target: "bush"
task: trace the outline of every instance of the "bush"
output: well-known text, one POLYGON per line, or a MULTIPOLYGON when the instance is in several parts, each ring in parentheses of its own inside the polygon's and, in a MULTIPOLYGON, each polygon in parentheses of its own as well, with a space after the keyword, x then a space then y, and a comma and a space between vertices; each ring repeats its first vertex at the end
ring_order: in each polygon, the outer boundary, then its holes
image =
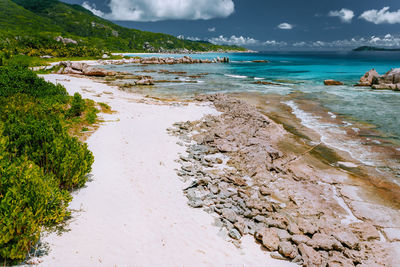
POLYGON ((76 138, 67 134, 71 123, 68 119, 69 114, 81 114, 86 111, 85 102, 79 94, 69 97, 66 93, 65 88, 48 83, 28 70, 12 66, 0 67, 0 258, 16 260, 23 260, 33 245, 37 242, 43 227, 47 227, 62 222, 68 214, 67 206, 71 199, 70 190, 84 185, 94 159, 86 144, 82 143, 76 138), (67 109, 69 103, 71 108, 67 109))
POLYGON ((56 96, 60 99, 66 98, 67 94, 65 88, 60 85, 55 85, 40 78, 32 71, 17 65, 13 65, 9 66, 0 68, 0 97, 8 97, 15 94, 20 93, 39 98, 40 97, 50 97, 48 96, 56 97, 56 96))
POLYGON ((72 101, 71 107, 68 113, 70 117, 74 117, 81 116, 82 112, 85 110, 86 104, 85 106, 85 101, 83 100, 81 95, 79 93, 75 93, 72 101))

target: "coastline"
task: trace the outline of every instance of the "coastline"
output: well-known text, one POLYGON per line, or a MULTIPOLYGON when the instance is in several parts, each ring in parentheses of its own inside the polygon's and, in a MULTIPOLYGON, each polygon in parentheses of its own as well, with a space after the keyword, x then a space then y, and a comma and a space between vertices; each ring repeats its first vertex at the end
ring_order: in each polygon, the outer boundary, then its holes
MULTIPOLYGON (((380 232, 380 237, 377 241, 387 243, 387 239, 391 239, 393 245, 393 249, 399 249, 400 245, 400 234, 399 230, 400 225, 397 225, 396 216, 398 212, 398 208, 386 207, 387 202, 379 200, 381 195, 385 194, 385 190, 378 192, 374 186, 380 187, 380 184, 369 185, 367 180, 360 176, 355 179, 352 177, 348 180, 349 176, 353 176, 353 166, 348 165, 349 172, 346 172, 346 168, 340 168, 342 173, 332 180, 324 181, 334 186, 335 198, 330 200, 333 201, 348 213, 348 217, 354 220, 359 220, 371 222, 380 232), (345 179, 334 180, 341 176, 348 178, 345 179), (377 216, 384 218, 381 220, 375 220, 377 216), (393 210, 393 214, 389 215, 393 210), (375 196, 376 192, 379 195, 375 196), (352 205, 355 204, 356 208, 352 205)), ((87 86, 80 84, 78 89, 67 88, 72 93, 76 90, 80 90, 84 97, 89 98, 105 98, 102 100, 92 99, 96 101, 115 101, 122 100, 130 102, 130 104, 149 105, 151 106, 150 110, 154 111, 158 107, 165 106, 165 102, 170 102, 168 106, 173 106, 177 108, 190 107, 194 104, 176 100, 163 102, 156 98, 147 97, 123 92, 115 88, 88 80, 96 84, 96 88, 104 86, 105 93, 94 92, 90 87, 94 85, 87 86)), ((296 171, 302 172, 301 164, 305 165, 314 164, 315 172, 311 172, 315 175, 323 175, 326 170, 326 166, 319 164, 318 161, 308 159, 299 161, 296 171)), ((288 144, 292 145, 294 141, 298 141, 296 137, 295 139, 282 145, 279 150, 284 153, 288 153, 294 156, 300 151, 304 151, 301 146, 295 145, 296 148, 292 151, 293 147, 288 150, 288 144)), ((78 77, 80 78, 56 75, 66 82, 70 79, 83 81, 89 79, 78 77)), ((251 247, 256 243, 247 236, 242 239, 246 246, 251 247)), ((191 117, 187 120, 196 121, 208 112, 199 112, 198 116, 191 117)), ((170 126, 174 123, 182 120, 187 121, 180 115, 176 115, 175 119, 170 121, 170 126)), ((214 108, 207 111, 215 116, 222 111, 216 112, 214 108)), ((310 131, 305 131, 304 134, 310 134, 310 131)), ((279 261, 278 263, 287 264, 286 262, 279 261)), ((179 192, 182 194, 182 184, 179 192)), ((95 61, 90 64, 99 64, 95 61)), ((179 151, 183 154, 182 147, 179 151)), ((119 114, 125 114, 125 110, 119 114)), ((343 163, 350 164, 352 161, 343 163)), ((343 157, 349 159, 348 155, 343 157)), ((137 155, 132 154, 132 156, 137 157, 137 155)), ((333 174, 328 172, 328 176, 333 174)), ((371 176, 374 174, 369 174, 366 176, 371 176)), ((341 152, 339 156, 343 156, 341 152)), ((366 175, 364 172, 360 174, 366 175)), ((258 246, 257 250, 261 250, 258 246)), ((251 250, 252 254, 255 250, 251 250)), ((249 103, 252 103, 251 98, 249 103)), ((258 106, 257 100, 255 103, 258 106)), ((75 83, 77 87, 78 82, 75 83)), ((265 113, 270 116, 268 112, 265 113)), ((165 129, 169 127, 165 126, 165 129)))
POLYGON ((116 113, 103 115, 105 123, 87 140, 90 149, 95 155, 92 180, 87 186, 74 194, 74 199, 70 206, 73 212, 72 220, 67 223, 66 230, 59 237, 56 232, 42 238, 42 243, 48 243, 50 250, 48 255, 38 260, 41 266, 86 266, 90 265, 119 266, 190 266, 194 261, 209 266, 255 266, 261 262, 275 266, 294 266, 288 262, 274 260, 250 238, 244 238, 240 249, 218 235, 219 228, 215 226, 215 217, 201 211, 189 207, 182 191, 184 184, 180 181, 174 169, 180 167, 175 161, 184 150, 176 144, 177 140, 165 131, 176 121, 200 119, 204 114, 218 114, 215 109, 207 105, 183 104, 177 103, 166 105, 159 101, 149 100, 85 78, 79 78, 62 75, 44 75, 46 80, 63 84, 70 94, 80 92, 84 98, 88 98, 109 104, 116 113))

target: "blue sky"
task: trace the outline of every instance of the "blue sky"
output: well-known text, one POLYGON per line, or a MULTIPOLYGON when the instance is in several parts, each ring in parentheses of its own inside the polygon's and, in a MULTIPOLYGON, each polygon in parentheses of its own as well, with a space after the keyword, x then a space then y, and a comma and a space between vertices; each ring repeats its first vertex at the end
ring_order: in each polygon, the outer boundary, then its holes
POLYGON ((394 0, 248 0, 78 0, 63 0, 67 2, 82 5, 98 15, 127 27, 156 32, 168 33, 182 38, 207 40, 220 44, 236 44, 259 50, 309 50, 346 49, 364 45, 371 45, 383 47, 400 47, 400 0, 394 0))

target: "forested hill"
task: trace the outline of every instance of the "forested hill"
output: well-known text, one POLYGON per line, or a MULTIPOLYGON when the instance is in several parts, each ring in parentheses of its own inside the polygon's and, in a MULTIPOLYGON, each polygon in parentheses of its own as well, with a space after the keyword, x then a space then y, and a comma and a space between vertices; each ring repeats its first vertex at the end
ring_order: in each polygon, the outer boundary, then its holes
POLYGON ((0 50, 11 49, 20 49, 19 53, 30 54, 34 56, 56 53, 57 49, 61 50, 66 47, 75 54, 69 56, 87 56, 104 51, 119 52, 139 52, 187 51, 245 50, 239 47, 219 46, 206 42, 198 42, 179 39, 171 35, 148 32, 122 27, 111 22, 96 16, 89 11, 78 5, 71 5, 55 0, 0 0, 0 50), (59 36, 64 38, 56 41, 59 36))

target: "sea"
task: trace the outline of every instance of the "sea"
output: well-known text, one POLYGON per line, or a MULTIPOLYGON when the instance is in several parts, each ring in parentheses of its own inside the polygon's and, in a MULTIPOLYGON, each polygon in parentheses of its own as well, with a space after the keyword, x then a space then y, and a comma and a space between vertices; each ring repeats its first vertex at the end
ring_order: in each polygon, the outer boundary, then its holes
MULTIPOLYGON (((152 76, 155 80, 164 81, 151 88, 131 88, 132 92, 161 97, 190 98, 198 94, 226 93, 244 97, 247 94, 257 98, 267 106, 271 104, 272 99, 285 106, 300 123, 318 134, 321 142, 328 146, 346 152, 360 164, 370 166, 381 172, 389 172, 395 177, 393 181, 400 185, 400 92, 385 90, 376 90, 366 87, 355 87, 361 76, 374 67, 380 75, 392 69, 400 67, 400 52, 259 52, 257 53, 221 53, 189 54, 191 58, 209 59, 229 57, 230 63, 206 64, 148 65, 106 65, 105 68, 142 75, 152 76), (323 80, 332 79, 343 82, 344 86, 325 86, 323 80), (171 79, 176 82, 164 82, 171 79)), ((133 54, 129 56, 152 57, 181 57, 186 55, 174 54, 133 54)))

